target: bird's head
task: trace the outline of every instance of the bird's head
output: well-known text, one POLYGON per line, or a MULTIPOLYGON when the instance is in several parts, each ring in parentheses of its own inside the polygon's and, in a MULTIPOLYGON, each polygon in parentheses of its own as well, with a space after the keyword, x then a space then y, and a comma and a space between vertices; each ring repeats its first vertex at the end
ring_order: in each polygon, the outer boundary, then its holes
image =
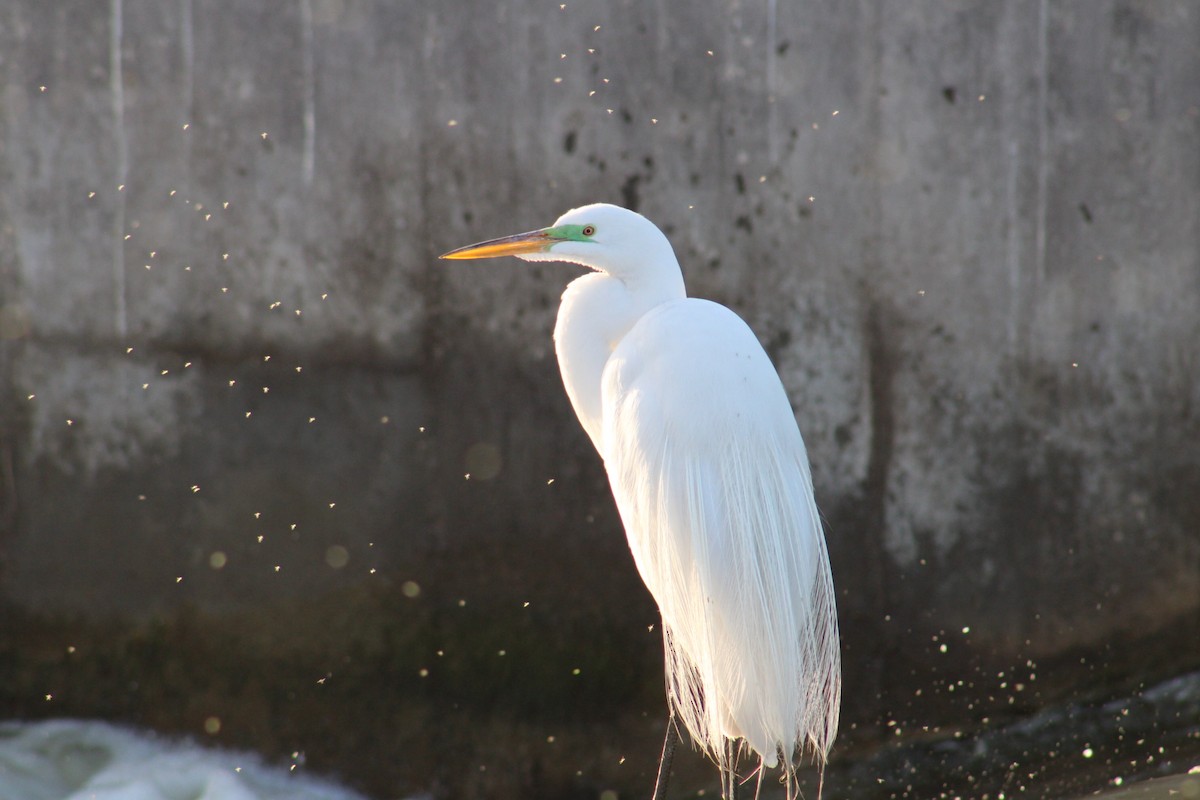
POLYGON ((624 281, 646 277, 658 270, 678 272, 679 268, 670 243, 656 226, 640 214, 614 205, 599 203, 576 208, 564 214, 550 227, 477 243, 442 254, 442 259, 476 259, 512 255, 528 261, 558 261, 576 263, 611 275, 624 281))

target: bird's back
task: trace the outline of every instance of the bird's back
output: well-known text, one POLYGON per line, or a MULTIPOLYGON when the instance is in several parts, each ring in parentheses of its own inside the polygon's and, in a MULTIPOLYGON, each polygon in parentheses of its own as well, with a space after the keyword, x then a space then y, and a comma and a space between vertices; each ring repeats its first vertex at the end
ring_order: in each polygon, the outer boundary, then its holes
POLYGON ((600 447, 637 566, 663 614, 670 702, 697 742, 719 761, 724 759, 724 738, 744 737, 771 767, 779 747, 789 761, 797 748, 810 748, 823 757, 836 733, 840 688, 840 660, 834 596, 823 535, 813 499, 807 456, 782 384, 756 337, 741 319, 723 306, 696 298, 665 302, 642 317, 622 340, 605 365, 602 388, 603 429, 600 447))

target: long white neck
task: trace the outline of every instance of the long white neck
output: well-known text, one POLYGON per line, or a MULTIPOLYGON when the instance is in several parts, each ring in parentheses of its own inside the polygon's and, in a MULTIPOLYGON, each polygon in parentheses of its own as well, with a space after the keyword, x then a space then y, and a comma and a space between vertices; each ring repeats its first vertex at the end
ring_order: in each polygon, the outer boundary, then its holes
POLYGON ((566 392, 576 414, 600 455, 605 456, 602 447, 603 412, 601 390, 604 367, 612 353, 639 319, 658 304, 686 297, 681 274, 672 254, 673 269, 664 270, 651 280, 635 281, 618 279, 604 272, 589 273, 571 282, 563 294, 554 332, 555 349, 566 392))

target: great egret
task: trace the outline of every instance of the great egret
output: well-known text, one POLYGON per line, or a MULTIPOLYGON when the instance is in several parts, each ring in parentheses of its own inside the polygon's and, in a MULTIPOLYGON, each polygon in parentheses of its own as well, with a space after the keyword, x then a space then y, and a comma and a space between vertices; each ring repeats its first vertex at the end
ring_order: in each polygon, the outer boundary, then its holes
MULTIPOLYGON (((840 651, 834 592, 806 451, 782 383, 754 333, 734 312, 714 302, 686 297, 681 270, 669 241, 653 223, 635 212, 605 203, 569 210, 550 227, 475 244, 444 254, 445 259, 474 259, 513 255, 528 261, 569 261, 595 270, 571 282, 563 294, 554 333, 556 352, 568 398, 603 461, 637 568, 661 610, 669 709, 722 771, 723 795, 734 794, 741 739, 758 758, 760 771, 781 763, 789 797, 797 795, 796 762, 807 753, 821 766, 836 734, 841 690, 840 651)), ((670 719, 656 796, 664 790, 673 743, 670 719)))

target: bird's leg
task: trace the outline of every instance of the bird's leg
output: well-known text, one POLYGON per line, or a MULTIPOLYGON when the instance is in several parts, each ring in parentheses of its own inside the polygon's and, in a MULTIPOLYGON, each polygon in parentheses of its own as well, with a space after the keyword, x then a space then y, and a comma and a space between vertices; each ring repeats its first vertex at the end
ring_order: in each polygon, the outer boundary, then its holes
POLYGON ((736 771, 737 749, 737 743, 732 740, 726 740, 728 769, 722 768, 722 797, 726 800, 738 800, 738 783, 736 771))
POLYGON ((654 791, 652 800, 665 800, 668 781, 674 754, 679 738, 673 714, 669 714, 666 728, 666 732, 654 791))

